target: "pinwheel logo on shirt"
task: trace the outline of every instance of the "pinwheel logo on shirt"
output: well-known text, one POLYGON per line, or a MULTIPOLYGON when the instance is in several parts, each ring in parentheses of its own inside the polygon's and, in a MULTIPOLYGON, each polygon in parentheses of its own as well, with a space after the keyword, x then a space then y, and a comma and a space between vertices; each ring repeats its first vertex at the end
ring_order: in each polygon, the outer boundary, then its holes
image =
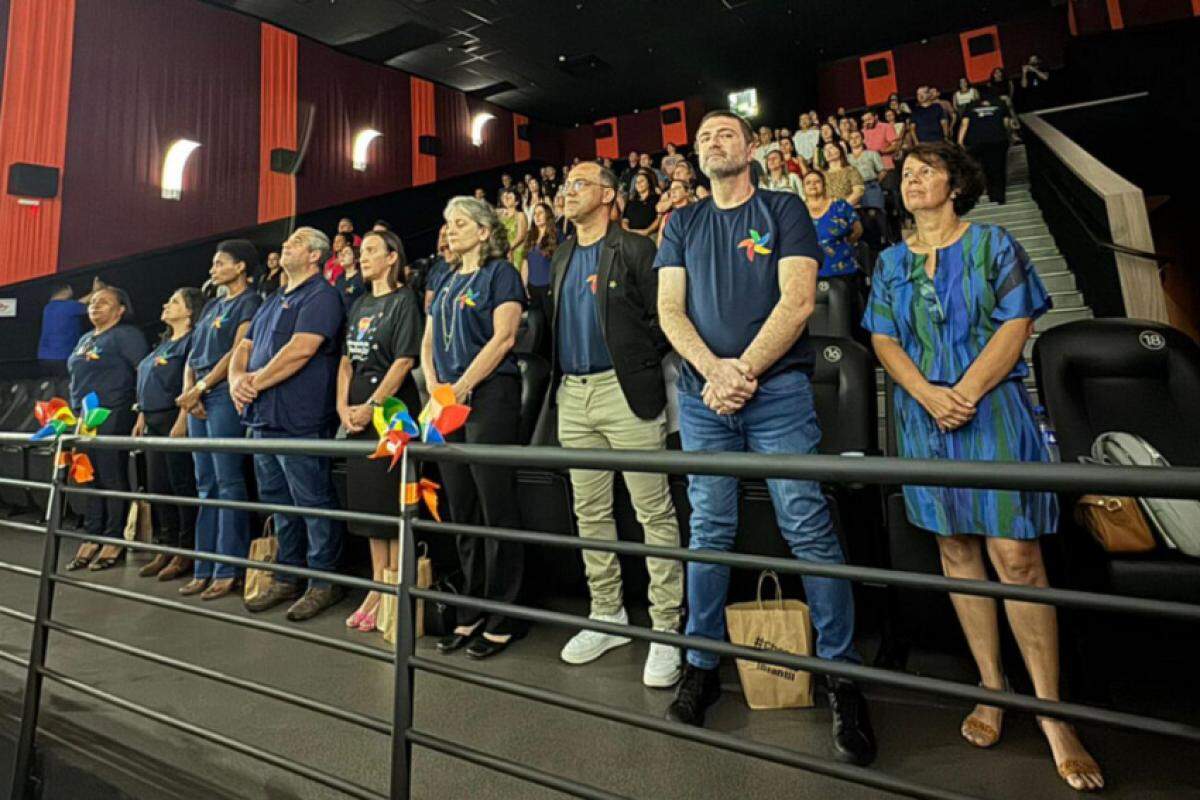
POLYGON ((101 352, 100 348, 95 347, 91 347, 85 354, 86 359, 92 361, 96 361, 100 360, 101 352))
POLYGON ((161 355, 155 356, 155 364, 158 366, 166 366, 168 363, 168 359, 161 355))
POLYGON ((773 251, 766 246, 770 243, 771 233, 761 234, 753 229, 749 229, 750 236, 737 244, 738 249, 744 249, 747 260, 752 263, 756 254, 763 255, 768 255, 773 251))
POLYGON ((457 299, 460 310, 466 307, 476 308, 476 302, 479 296, 476 290, 472 289, 468 289, 459 294, 457 299))
MULTIPOLYGON (((98 396, 93 391, 83 398, 79 415, 74 414, 64 399, 55 397, 48 401, 40 401, 35 404, 35 416, 42 427, 31 436, 32 441, 56 440, 73 427, 80 435, 95 436, 97 431, 110 416, 110 410, 100 406, 98 396)), ((68 467, 68 477, 81 484, 91 482, 94 478, 94 468, 86 454, 73 452, 60 454, 57 467, 68 467)))
POLYGON ((593 295, 596 293, 598 276, 597 274, 592 274, 587 276, 587 282, 593 295))

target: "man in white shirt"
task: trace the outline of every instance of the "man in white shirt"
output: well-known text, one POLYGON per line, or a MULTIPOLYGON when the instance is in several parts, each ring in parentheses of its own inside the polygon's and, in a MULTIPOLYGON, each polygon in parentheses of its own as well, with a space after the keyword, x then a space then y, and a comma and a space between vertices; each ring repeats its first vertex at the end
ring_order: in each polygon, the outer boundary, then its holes
POLYGON ((814 122, 817 118, 809 114, 801 114, 799 118, 799 130, 792 136, 795 152, 802 158, 811 164, 820 136, 819 126, 814 122))

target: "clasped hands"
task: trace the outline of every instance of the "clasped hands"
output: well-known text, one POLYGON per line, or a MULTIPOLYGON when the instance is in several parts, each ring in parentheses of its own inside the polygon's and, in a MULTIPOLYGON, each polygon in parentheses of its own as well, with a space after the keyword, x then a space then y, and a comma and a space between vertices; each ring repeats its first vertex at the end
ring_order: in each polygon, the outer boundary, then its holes
POLYGON ((952 387, 927 384, 916 398, 921 405, 933 418, 942 432, 954 431, 966 425, 975 417, 980 392, 961 382, 952 387))
POLYGON ((737 412, 745 405, 757 390, 759 384, 747 364, 739 358, 719 359, 706 375, 707 381, 702 392, 702 399, 706 406, 719 415, 729 415, 737 412))
POLYGON ((236 409, 240 413, 257 398, 259 391, 255 385, 257 372, 245 372, 230 381, 230 393, 236 409))

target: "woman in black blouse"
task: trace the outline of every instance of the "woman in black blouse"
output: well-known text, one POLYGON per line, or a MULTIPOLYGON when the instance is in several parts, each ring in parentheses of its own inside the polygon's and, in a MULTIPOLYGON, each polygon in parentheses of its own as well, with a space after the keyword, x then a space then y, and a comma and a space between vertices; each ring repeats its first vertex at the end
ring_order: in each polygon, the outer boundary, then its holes
MULTIPOLYGON (((132 316, 132 306, 127 294, 119 288, 107 286, 92 293, 88 306, 88 316, 94 328, 81 337, 68 360, 71 406, 78 412, 86 395, 95 392, 101 407, 110 409, 110 416, 97 432, 102 435, 128 435, 134 424, 133 406, 136 392, 136 369, 148 350, 143 334, 127 322, 132 316)), ((127 507, 127 501, 89 496, 86 503, 85 530, 88 535, 122 538, 127 507)), ((88 454, 95 470, 94 488, 128 492, 127 452, 107 449, 90 449, 88 454)), ((114 545, 100 545, 84 542, 66 569, 77 570, 89 565, 93 571, 111 568, 123 553, 123 549, 114 545)))
MULTIPOLYGON (((360 254, 360 268, 371 289, 353 304, 347 318, 347 331, 337 380, 337 410, 342 423, 351 439, 374 440, 378 437, 372 422, 375 408, 391 395, 403 400, 414 420, 420 412, 419 394, 411 372, 420 354, 422 316, 416 294, 398 282, 407 261, 401 242, 393 232, 370 232, 364 237, 360 254)), ((354 457, 347 461, 347 506, 352 510, 396 516, 403 487, 399 470, 388 472, 389 461, 354 457)), ((397 570, 399 543, 397 525, 376 525, 351 521, 348 531, 369 538, 374 580, 383 582, 385 569, 397 570)), ((347 626, 367 633, 375 629, 380 595, 371 591, 357 610, 345 620, 347 626)))
POLYGON ((634 177, 630 192, 622 213, 622 227, 631 232, 651 237, 655 237, 659 224, 659 216, 656 210, 658 195, 655 188, 656 184, 653 174, 647 170, 639 170, 634 177))

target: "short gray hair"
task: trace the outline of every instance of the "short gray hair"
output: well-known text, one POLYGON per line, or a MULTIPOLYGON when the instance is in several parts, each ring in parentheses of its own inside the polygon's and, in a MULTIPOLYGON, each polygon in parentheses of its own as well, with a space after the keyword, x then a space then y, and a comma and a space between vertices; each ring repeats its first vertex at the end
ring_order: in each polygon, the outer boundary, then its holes
POLYGON ((302 234, 305 238, 307 247, 310 252, 315 251, 319 252, 320 256, 318 263, 319 267, 330 257, 331 249, 331 245, 328 236, 323 232, 315 228, 305 226, 296 229, 295 233, 302 234))
POLYGON ((454 197, 448 202, 443 214, 447 221, 451 213, 456 211, 462 213, 478 225, 489 230, 489 238, 483 242, 481 263, 496 259, 507 259, 509 246, 507 229, 502 224, 494 208, 485 201, 464 195, 454 197))

